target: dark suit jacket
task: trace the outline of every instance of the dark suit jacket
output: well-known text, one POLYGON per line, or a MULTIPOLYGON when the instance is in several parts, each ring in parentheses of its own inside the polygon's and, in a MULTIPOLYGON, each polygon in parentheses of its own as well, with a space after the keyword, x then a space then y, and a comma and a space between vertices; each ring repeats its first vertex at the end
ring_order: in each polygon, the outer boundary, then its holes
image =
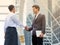
POLYGON ((32 27, 29 28, 29 31, 33 30, 31 31, 33 31, 32 34, 35 35, 36 35, 36 30, 41 30, 44 35, 45 33, 45 23, 46 25, 45 15, 39 14, 37 18, 33 20, 32 27))

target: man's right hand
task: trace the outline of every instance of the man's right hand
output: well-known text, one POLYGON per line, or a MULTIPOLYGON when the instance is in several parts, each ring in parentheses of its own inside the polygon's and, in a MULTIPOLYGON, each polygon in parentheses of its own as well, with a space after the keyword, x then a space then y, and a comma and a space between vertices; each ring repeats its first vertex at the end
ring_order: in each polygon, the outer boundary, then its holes
POLYGON ((26 26, 25 25, 25 30, 29 31, 28 30, 30 29, 26 26))

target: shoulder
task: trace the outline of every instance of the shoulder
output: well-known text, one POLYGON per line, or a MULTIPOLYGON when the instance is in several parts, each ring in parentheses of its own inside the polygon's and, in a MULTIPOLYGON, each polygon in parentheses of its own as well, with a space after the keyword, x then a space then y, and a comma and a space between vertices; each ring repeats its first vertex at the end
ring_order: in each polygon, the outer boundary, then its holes
POLYGON ((39 14, 40 17, 45 17, 45 15, 43 14, 39 14))
POLYGON ((43 17, 45 17, 44 13, 42 16, 43 17))
POLYGON ((41 14, 42 18, 45 18, 45 15, 43 14, 41 14))
POLYGON ((16 18, 16 15, 14 14, 10 16, 13 18, 16 18))

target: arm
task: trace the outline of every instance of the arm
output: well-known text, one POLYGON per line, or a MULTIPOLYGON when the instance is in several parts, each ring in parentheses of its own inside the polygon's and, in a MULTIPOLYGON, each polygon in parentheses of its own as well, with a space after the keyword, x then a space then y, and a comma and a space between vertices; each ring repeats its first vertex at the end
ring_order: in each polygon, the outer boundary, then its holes
POLYGON ((30 27, 30 28, 26 26, 25 29, 25 30, 30 31, 34 28, 30 27))
POLYGON ((19 21, 15 15, 14 14, 11 18, 12 20, 15 24, 20 26, 20 27, 24 28, 23 24, 19 21))
POLYGON ((42 15, 42 33, 45 34, 45 26, 46 24, 45 15, 42 15))

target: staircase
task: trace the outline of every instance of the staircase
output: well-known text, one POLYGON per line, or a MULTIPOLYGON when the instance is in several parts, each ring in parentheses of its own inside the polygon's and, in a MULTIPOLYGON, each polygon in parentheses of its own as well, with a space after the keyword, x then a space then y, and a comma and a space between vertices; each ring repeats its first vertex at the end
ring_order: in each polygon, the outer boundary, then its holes
POLYGON ((46 27, 46 31, 44 32, 46 32, 43 40, 43 45, 51 45, 51 36, 52 38, 51 31, 51 27, 46 27))

